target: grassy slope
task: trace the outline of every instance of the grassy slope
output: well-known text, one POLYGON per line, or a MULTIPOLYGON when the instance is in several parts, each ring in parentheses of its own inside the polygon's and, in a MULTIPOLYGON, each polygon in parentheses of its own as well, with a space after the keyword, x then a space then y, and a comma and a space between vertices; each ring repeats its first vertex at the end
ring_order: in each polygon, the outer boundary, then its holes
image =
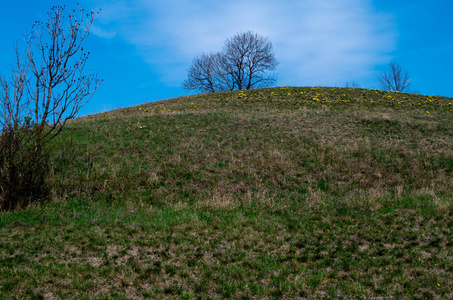
POLYGON ((52 179, 54 201, 15 212, 0 213, 0 296, 81 298, 194 297, 320 298, 371 297, 443 298, 452 297, 453 247, 453 99, 358 89, 318 88, 295 88, 291 87, 182 97, 85 117, 74 121, 55 144, 52 179))

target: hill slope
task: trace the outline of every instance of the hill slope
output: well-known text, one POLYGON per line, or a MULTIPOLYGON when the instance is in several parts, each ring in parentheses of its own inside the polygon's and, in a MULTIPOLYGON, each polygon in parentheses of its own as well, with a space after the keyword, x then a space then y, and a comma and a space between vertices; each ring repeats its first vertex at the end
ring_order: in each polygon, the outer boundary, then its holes
MULTIPOLYGON (((453 169, 452 150, 452 134, 453 99, 382 92, 371 90, 322 88, 278 88, 272 89, 196 96, 156 102, 88 117, 86 122, 75 123, 70 129, 82 136, 86 159, 91 156, 94 161, 90 174, 94 193, 105 188, 106 180, 109 192, 145 191, 147 200, 166 203, 183 200, 192 201, 221 196, 235 198, 243 192, 288 198, 291 194, 300 195, 315 191, 346 198, 373 188, 376 197, 394 194, 397 187, 400 192, 449 195, 451 186, 445 183, 453 169), (324 188, 318 189, 321 181, 324 188)), ((87 170, 83 170, 83 160, 76 171, 86 177, 87 170)))
POLYGON ((101 298, 107 295, 122 297, 192 297, 198 295, 209 297, 375 297, 386 296, 451 297, 452 248, 453 202, 453 99, 360 89, 286 87, 242 92, 229 92, 176 98, 85 117, 72 122, 54 146, 53 170, 54 202, 0 215, 0 275, 0 291, 6 294, 78 296, 101 298))

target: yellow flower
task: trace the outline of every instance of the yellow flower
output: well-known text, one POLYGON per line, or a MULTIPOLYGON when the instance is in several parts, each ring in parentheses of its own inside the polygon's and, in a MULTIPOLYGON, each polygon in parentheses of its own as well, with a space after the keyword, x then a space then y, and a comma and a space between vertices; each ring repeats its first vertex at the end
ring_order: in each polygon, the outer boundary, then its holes
POLYGON ((425 112, 429 114, 431 112, 427 111, 425 112))

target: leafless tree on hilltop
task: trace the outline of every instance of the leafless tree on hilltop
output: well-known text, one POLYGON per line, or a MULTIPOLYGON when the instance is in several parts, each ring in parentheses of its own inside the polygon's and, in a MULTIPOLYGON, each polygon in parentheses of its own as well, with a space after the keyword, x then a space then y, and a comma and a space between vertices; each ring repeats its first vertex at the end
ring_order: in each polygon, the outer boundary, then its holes
POLYGON ((237 34, 226 40, 222 52, 204 54, 194 59, 191 67, 188 71, 188 78, 183 82, 182 87, 187 90, 197 90, 203 92, 214 92, 228 90, 241 90, 269 86, 275 83, 275 78, 267 73, 277 67, 278 63, 273 52, 273 47, 271 41, 267 38, 253 32, 248 31, 237 34))
POLYGON ((394 61, 389 64, 387 71, 379 73, 377 77, 379 82, 380 89, 385 90, 395 91, 402 92, 406 91, 411 84, 411 80, 407 71, 394 61))

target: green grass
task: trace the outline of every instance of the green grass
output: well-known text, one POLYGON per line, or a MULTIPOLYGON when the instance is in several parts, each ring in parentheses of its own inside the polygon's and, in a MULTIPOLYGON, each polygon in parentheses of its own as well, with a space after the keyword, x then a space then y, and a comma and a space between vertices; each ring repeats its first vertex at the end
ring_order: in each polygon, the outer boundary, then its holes
POLYGON ((81 118, 72 122, 55 142, 51 177, 52 201, 17 211, 0 213, 0 298, 187 298, 398 298, 452 298, 453 246, 453 99, 360 89, 287 87, 175 98, 81 118))

